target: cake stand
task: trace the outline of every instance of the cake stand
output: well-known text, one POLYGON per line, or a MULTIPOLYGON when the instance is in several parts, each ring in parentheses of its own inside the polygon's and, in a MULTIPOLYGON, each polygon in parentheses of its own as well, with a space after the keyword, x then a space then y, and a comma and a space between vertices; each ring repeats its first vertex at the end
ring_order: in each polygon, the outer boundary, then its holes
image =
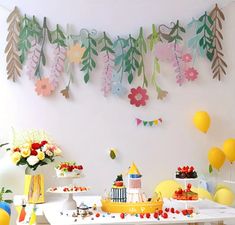
MULTIPOLYGON (((182 182, 184 183, 184 187, 185 189, 187 188, 187 184, 193 182, 197 182, 199 181, 198 178, 175 178, 176 181, 182 182)), ((176 201, 180 203, 184 203, 185 205, 186 210, 189 207, 190 203, 196 203, 201 201, 202 200, 198 198, 197 200, 179 200, 171 198, 172 201, 176 201)))
MULTIPOLYGON (((69 185, 67 186, 60 187, 56 187, 55 186, 56 190, 52 190, 55 188, 49 188, 47 191, 47 192, 55 194, 67 194, 68 196, 68 197, 64 202, 62 206, 62 210, 76 210, 77 208, 77 204, 73 197, 73 194, 76 194, 86 192, 91 189, 88 187, 87 186, 85 190, 71 190, 63 191, 64 188, 69 188, 69 189, 77 185, 69 185)), ((80 176, 70 177, 59 177, 57 178, 69 179, 74 180, 72 179, 77 179, 85 176, 81 175, 78 175, 80 176)))

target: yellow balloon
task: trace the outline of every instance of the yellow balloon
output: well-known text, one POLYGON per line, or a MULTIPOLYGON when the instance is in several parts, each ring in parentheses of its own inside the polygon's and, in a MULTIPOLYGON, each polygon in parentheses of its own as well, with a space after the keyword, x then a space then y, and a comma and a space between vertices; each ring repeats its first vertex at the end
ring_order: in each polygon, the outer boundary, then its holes
POLYGON ((193 187, 190 189, 194 192, 198 193, 198 197, 201 199, 206 199, 213 200, 212 195, 205 189, 201 187, 195 188, 197 187, 193 187))
POLYGON ((220 149, 216 147, 214 147, 210 149, 208 153, 208 159, 210 163, 210 164, 212 167, 217 169, 218 171, 223 165, 225 160, 225 156, 224 152, 220 149))
POLYGON ((1 209, 0 210, 0 224, 3 225, 9 225, 10 223, 10 216, 9 215, 5 210, 1 209))
POLYGON ((223 151, 228 161, 232 163, 235 161, 235 139, 231 138, 230 138, 226 140, 223 145, 223 151))
POLYGON ((208 113, 204 111, 199 111, 197 112, 196 112, 193 118, 193 122, 196 128, 205 133, 207 132, 210 126, 210 117, 208 113))
POLYGON ((177 188, 182 188, 182 185, 179 183, 173 180, 166 180, 161 182, 156 186, 155 191, 157 193, 161 193, 162 195, 162 197, 168 198, 172 198, 175 191, 179 189, 177 188))
POLYGON ((224 188, 219 189, 216 193, 215 192, 214 199, 217 203, 225 205, 230 206, 233 204, 234 200, 234 194, 231 190, 224 188))

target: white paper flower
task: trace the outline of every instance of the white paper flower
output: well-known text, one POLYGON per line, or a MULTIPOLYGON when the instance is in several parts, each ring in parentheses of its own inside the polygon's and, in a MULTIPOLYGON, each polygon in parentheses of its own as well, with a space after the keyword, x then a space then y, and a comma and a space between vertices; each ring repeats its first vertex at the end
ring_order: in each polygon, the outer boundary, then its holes
POLYGON ((50 156, 49 157, 53 156, 53 152, 52 152, 49 150, 47 150, 46 153, 46 155, 50 156))
POLYGON ((39 160, 37 156, 30 156, 27 158, 27 163, 28 161, 29 165, 34 166, 37 162, 38 164, 39 160))
POLYGON ((49 144, 45 144, 42 148, 42 151, 45 152, 49 149, 49 144))

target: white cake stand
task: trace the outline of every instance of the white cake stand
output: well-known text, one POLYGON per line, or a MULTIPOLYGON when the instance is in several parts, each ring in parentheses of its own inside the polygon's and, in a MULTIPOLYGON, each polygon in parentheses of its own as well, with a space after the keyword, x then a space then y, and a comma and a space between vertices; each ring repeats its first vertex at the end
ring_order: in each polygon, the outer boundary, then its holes
MULTIPOLYGON (((62 206, 62 210, 76 210, 77 208, 77 204, 73 197, 73 194, 76 194, 86 192, 91 189, 88 187, 86 187, 86 190, 68 191, 63 191, 62 189, 66 187, 58 187, 57 186, 58 190, 51 190, 54 188, 49 188, 47 191, 47 192, 55 194, 67 194, 68 196, 68 197, 64 202, 62 206)), ((68 177, 59 177, 57 178, 70 179, 78 179, 82 177, 84 177, 84 175, 78 175, 80 176, 68 177)), ((76 185, 72 185, 70 186, 65 186, 68 187, 72 187, 76 185)))

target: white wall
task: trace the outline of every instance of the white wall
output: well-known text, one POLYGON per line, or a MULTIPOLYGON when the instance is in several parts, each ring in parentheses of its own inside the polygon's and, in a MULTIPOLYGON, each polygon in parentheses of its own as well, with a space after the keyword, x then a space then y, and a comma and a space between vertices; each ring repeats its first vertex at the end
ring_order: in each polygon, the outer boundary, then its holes
MULTIPOLYGON (((235 18, 234 12, 235 4, 225 6, 228 1, 217 1, 223 3, 226 20, 224 27, 224 50, 226 60, 229 66, 227 76, 220 82, 212 79, 209 63, 204 60, 200 60, 196 67, 200 70, 199 78, 196 82, 186 84, 179 88, 175 82, 175 77, 171 70, 166 65, 162 70, 161 84, 170 93, 165 101, 156 101, 153 89, 150 95, 151 99, 145 108, 136 108, 130 105, 127 98, 121 99, 112 96, 105 99, 100 91, 102 65, 92 75, 92 82, 86 85, 82 79, 83 75, 77 67, 76 78, 76 84, 72 86, 73 95, 71 100, 66 100, 60 95, 59 91, 51 97, 47 98, 38 97, 34 91, 34 85, 24 73, 19 82, 13 83, 6 79, 4 48, 7 28, 5 21, 9 12, 5 9, 0 9, 0 100, 0 142, 8 140, 12 127, 19 130, 33 128, 46 130, 62 148, 66 160, 74 160, 84 165, 86 178, 78 182, 92 186, 91 193, 102 194, 104 189, 109 187, 117 174, 124 171, 132 161, 136 162, 144 177, 144 187, 147 193, 151 193, 158 182, 171 177, 177 166, 187 164, 196 166, 200 172, 207 172, 207 150, 214 145, 220 146, 226 138, 235 136, 235 82, 234 67, 235 49, 234 44, 235 28, 234 24, 235 18), (197 131, 192 124, 192 117, 194 112, 202 109, 207 111, 211 114, 212 123, 209 132, 205 135, 197 131), (155 128, 136 127, 134 120, 137 117, 150 120, 159 116, 163 118, 163 125, 155 128), (116 147, 119 151, 118 159, 113 161, 108 157, 107 152, 108 147, 116 147)), ((210 9, 216 1, 209 0, 186 0, 176 1, 166 0, 162 1, 120 0, 73 0, 67 1, 47 0, 33 0, 29 1, 15 0, 2 0, 0 4, 11 10, 16 4, 23 13, 40 17, 47 16, 52 27, 57 23, 64 26, 68 23, 73 24, 77 32, 81 28, 95 28, 99 30, 106 30, 114 36, 118 34, 123 35, 136 32, 140 25, 149 30, 152 23, 167 23, 173 20, 179 19, 186 24, 192 18, 200 15, 206 10, 210 9)), ((12 166, 6 156, 0 161, 0 183, 10 187, 17 193, 22 193, 23 187, 23 170, 12 166)), ((44 168, 46 175, 46 186, 62 183, 55 178, 55 171, 44 168)), ((61 81, 61 87, 65 84, 61 81)))

